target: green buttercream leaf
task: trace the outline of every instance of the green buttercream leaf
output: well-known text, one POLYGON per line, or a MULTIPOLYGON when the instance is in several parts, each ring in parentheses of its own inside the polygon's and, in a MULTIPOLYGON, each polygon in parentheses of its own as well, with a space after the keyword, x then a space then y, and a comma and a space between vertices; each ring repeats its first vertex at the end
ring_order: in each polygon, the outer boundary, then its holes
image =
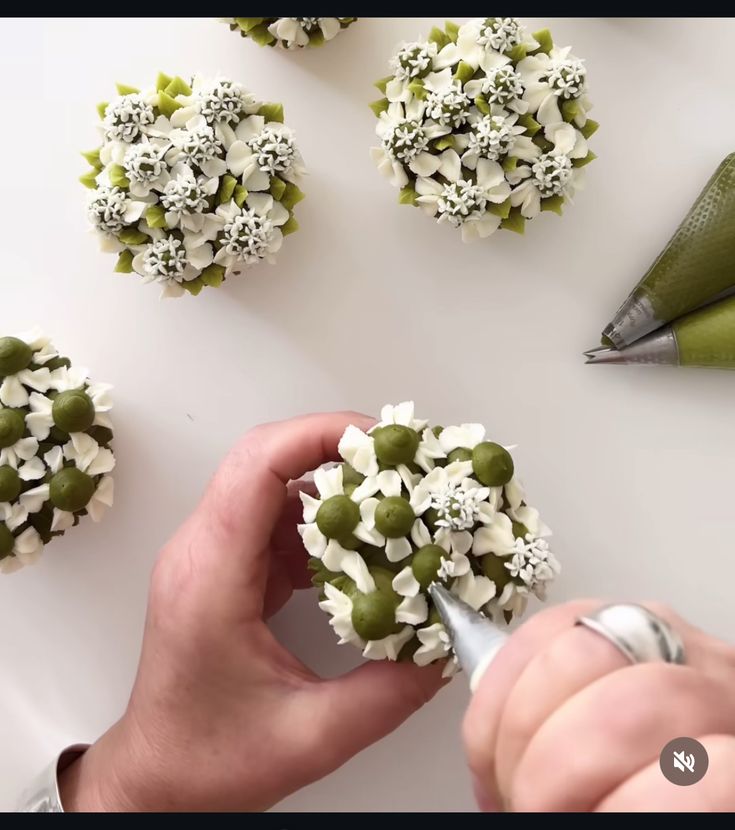
POLYGON ((443 136, 435 141, 433 146, 439 151, 442 151, 450 148, 454 148, 455 144, 455 140, 454 136, 450 134, 450 135, 443 136))
POLYGON ((164 90, 158 92, 158 108, 162 114, 168 118, 178 109, 182 107, 182 104, 177 101, 165 92, 164 90))
POLYGON ((238 27, 243 31, 249 33, 254 28, 262 23, 266 19, 256 17, 252 18, 236 17, 234 20, 238 27))
POLYGON ((135 227, 130 227, 124 228, 117 234, 118 239, 126 245, 139 245, 144 244, 150 241, 150 237, 135 227))
POLYGON ((318 47, 323 46, 325 42, 323 32, 319 29, 315 29, 309 36, 309 47, 318 47))
POLYGON ((556 195, 541 200, 541 211, 551 211, 561 216, 563 212, 563 205, 565 201, 564 197, 560 195, 556 195))
POLYGON ((584 126, 580 128, 580 131, 587 140, 597 131, 599 127, 599 123, 589 118, 584 125, 584 126))
POLYGON ((108 174, 111 185, 119 187, 122 189, 129 189, 129 181, 123 167, 117 164, 111 164, 108 169, 108 174))
POLYGON ((229 201, 232 197, 237 183, 237 178, 227 174, 221 178, 219 187, 216 198, 217 204, 223 204, 229 201))
POLYGON ((562 101, 561 108, 561 112, 563 117, 566 122, 572 122, 579 113, 580 111, 579 102, 573 99, 562 101))
POLYGON ((276 42, 276 38, 268 30, 268 26, 264 23, 260 23, 251 28, 248 33, 251 38, 258 44, 262 46, 270 45, 276 42))
POLYGON ((269 190, 271 195, 276 201, 280 201, 286 189, 286 182, 281 179, 277 176, 273 176, 269 190))
POLYGON ((470 65, 463 61, 460 61, 455 72, 454 77, 455 79, 460 81, 462 85, 466 84, 471 79, 475 73, 475 69, 470 65))
POLYGON ((284 236, 286 236, 298 230, 299 226, 298 222, 292 214, 285 224, 281 226, 281 231, 284 236))
POLYGON ((409 84, 409 91, 417 98, 421 100, 425 99, 428 94, 425 88, 422 80, 418 79, 409 84))
POLYGON ((305 194, 294 184, 289 182, 286 186, 285 190, 281 199, 279 200, 289 211, 293 209, 296 204, 305 198, 305 194))
POLYGON ((224 266, 214 263, 212 263, 204 269, 199 277, 204 285, 212 287, 217 287, 221 285, 224 280, 224 276, 226 270, 224 266))
POLYGON ((153 205, 148 208, 145 213, 145 219, 149 227, 154 228, 166 228, 165 209, 159 204, 156 205, 153 205))
POLYGON ((530 114, 527 113, 520 116, 517 123, 525 128, 527 136, 531 137, 535 136, 541 128, 540 123, 535 120, 530 114))
POLYGON ((549 29, 543 29, 536 32, 531 36, 540 44, 536 52, 541 52, 549 54, 553 48, 553 40, 549 29))
POLYGON ((487 212, 500 217, 504 220, 508 218, 511 210, 511 206, 510 197, 503 202, 499 204, 488 202, 486 208, 487 212))
POLYGON ((118 93, 122 96, 139 93, 140 91, 138 88, 131 86, 123 84, 117 83, 116 86, 118 93))
POLYGON ((100 102, 96 108, 100 118, 104 119, 109 102, 100 102))
POLYGON ((451 42, 456 43, 458 38, 459 25, 454 23, 455 22, 447 21, 445 23, 445 31, 451 42))
POLYGON ((175 76, 167 85, 163 91, 168 95, 175 98, 178 95, 182 94, 188 96, 192 94, 192 89, 181 77, 175 76))
POLYGON ((387 111, 390 102, 387 98, 383 98, 370 103, 369 105, 374 114, 379 117, 381 113, 387 111))
POLYGON ((429 35, 428 40, 437 44, 439 51, 451 41, 449 36, 443 31, 437 27, 433 27, 429 35))
POLYGON ((100 148, 90 151, 80 153, 88 162, 91 165, 98 170, 102 170, 102 165, 100 161, 100 148))
POLYGON ((572 162, 573 167, 578 168, 585 166, 595 160, 597 157, 595 153, 590 150, 587 155, 583 158, 575 159, 572 162))
POLYGON ((120 252, 114 271, 120 273, 132 273, 133 269, 132 262, 134 255, 132 251, 127 249, 120 252))
POLYGON ((156 83, 156 90, 160 92, 165 89, 168 85, 173 80, 172 77, 162 72, 159 72, 156 83))
POLYGON ((95 189, 97 186, 96 178, 100 170, 93 168, 83 175, 79 177, 79 181, 86 187, 90 189, 95 189))
POLYGON ((241 209, 248 195, 248 190, 243 186, 238 184, 235 188, 233 194, 233 199, 238 207, 241 209))
POLYGON ((510 58, 512 62, 517 63, 524 59, 527 55, 527 47, 523 44, 518 44, 510 50, 505 53, 510 58))
POLYGON ((192 295, 195 296, 199 294, 204 286, 201 275, 192 280, 183 282, 182 285, 183 288, 192 295))
POLYGON ((387 76, 375 82, 374 85, 383 95, 385 95, 387 86, 388 83, 393 80, 393 76, 387 76))
POLYGON ((507 218, 503 219, 500 227, 504 229, 512 231, 523 235, 525 227, 525 219, 521 214, 519 208, 512 208, 507 218))
POLYGON ((264 117, 267 122, 276 122, 283 123, 284 119, 284 113, 282 104, 278 103, 264 103, 259 109, 257 114, 264 117))
POLYGON ((507 173, 515 171, 517 167, 519 159, 514 156, 507 156, 502 163, 503 170, 507 173))
POLYGON ((475 98, 474 102, 478 110, 484 115, 490 115, 491 109, 487 101, 483 97, 479 96, 475 98))
POLYGON ((417 193, 409 184, 401 189, 398 197, 399 204, 406 205, 406 204, 416 206, 418 195, 417 193))
POLYGON ((543 152, 550 152, 554 147, 553 143, 548 140, 540 133, 539 133, 534 136, 533 141, 543 152))

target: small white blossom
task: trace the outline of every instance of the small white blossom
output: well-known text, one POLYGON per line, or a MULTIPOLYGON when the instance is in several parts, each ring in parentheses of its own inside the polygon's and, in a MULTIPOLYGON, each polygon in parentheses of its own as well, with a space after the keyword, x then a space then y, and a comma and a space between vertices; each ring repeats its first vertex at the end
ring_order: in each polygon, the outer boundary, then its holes
POLYGON ((94 191, 88 206, 88 217, 90 222, 100 230, 109 233, 115 233, 121 230, 125 224, 125 216, 129 201, 124 191, 117 187, 109 187, 103 186, 94 191))
POLYGON ((287 173, 292 169, 297 153, 292 134, 288 131, 284 130, 272 125, 266 125, 262 131, 248 140, 247 143, 253 152, 259 169, 271 175, 287 173))
POLYGON ((205 87, 199 92, 198 107, 199 111, 209 124, 214 124, 220 122, 230 123, 237 122, 254 100, 254 96, 245 92, 241 84, 228 80, 220 79, 205 87))
POLYGON ((398 52, 391 59, 390 65, 397 79, 404 81, 410 81, 425 74, 430 70, 431 62, 437 51, 436 43, 426 41, 409 43, 404 44, 398 52))
POLYGON ((540 598, 545 600, 547 584, 552 581, 560 571, 561 567, 550 549, 547 541, 528 534, 525 539, 517 538, 515 544, 515 552, 505 566, 515 580, 520 579, 526 588, 540 598))
POLYGON ((517 18, 495 18, 487 18, 481 26, 477 40, 478 44, 486 48, 490 48, 501 53, 509 50, 523 42, 526 31, 517 18))
POLYGON ((547 78, 549 84, 559 97, 566 99, 575 98, 583 93, 586 80, 586 68, 581 60, 574 58, 567 58, 553 64, 547 78))
POLYGON ((543 154, 533 163, 532 168, 534 183, 542 198, 562 194, 572 178, 572 164, 570 159, 564 155, 543 154))
POLYGON ((139 94, 124 95, 107 105, 103 122, 103 129, 108 140, 121 141, 128 143, 135 141, 147 125, 153 124, 155 117, 152 106, 139 94))

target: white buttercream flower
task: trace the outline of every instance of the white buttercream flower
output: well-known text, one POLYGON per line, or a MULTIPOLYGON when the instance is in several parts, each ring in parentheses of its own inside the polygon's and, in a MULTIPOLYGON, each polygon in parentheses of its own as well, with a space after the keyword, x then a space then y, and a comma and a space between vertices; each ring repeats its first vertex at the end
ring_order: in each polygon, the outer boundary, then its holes
POLYGON ((283 239, 280 228, 288 219, 288 211, 268 194, 250 193, 242 208, 238 208, 234 200, 217 208, 217 215, 223 219, 224 223, 219 241, 221 246, 213 260, 229 269, 241 265, 250 265, 263 260, 274 262, 274 254, 280 249, 283 239))
POLYGON ((202 269, 213 262, 213 252, 211 244, 197 244, 193 237, 185 236, 183 242, 173 235, 163 235, 152 242, 133 258, 132 265, 135 271, 142 276, 144 282, 156 281, 162 286, 162 296, 179 296, 184 291, 182 283, 196 278, 202 269))
MULTIPOLYGON (((34 369, 27 367, 11 375, 6 375, 0 383, 0 402, 3 406, 15 408, 27 406, 29 399, 28 388, 41 392, 45 392, 49 388, 51 375, 48 369, 44 365, 34 369)), ((33 363, 37 363, 36 356, 34 352, 33 363)), ((46 360, 50 359, 49 355, 46 360)), ((23 339, 22 335, 19 339, 23 339)))
MULTIPOLYGON (((574 121, 578 126, 583 126, 586 120, 586 114, 591 105, 587 98, 586 77, 586 69, 582 61, 571 54, 571 47, 560 48, 554 47, 549 54, 540 53, 528 56, 517 65, 526 89, 524 97, 532 111, 553 108, 559 114, 559 102, 573 100, 576 106, 574 121)), ((561 115, 553 120, 562 121, 561 115)))
POLYGON ((222 175, 227 169, 225 162, 220 156, 223 151, 223 144, 211 126, 201 116, 189 122, 186 129, 173 130, 170 134, 172 144, 179 149, 181 157, 187 164, 199 167, 206 176, 213 177, 222 175))
POLYGON ((449 637, 444 626, 440 623, 435 623, 429 626, 417 629, 416 635, 421 644, 414 654, 414 662, 420 666, 425 666, 449 655, 451 647, 449 637))
POLYGON ((130 199, 126 192, 117 187, 100 186, 92 193, 88 206, 88 219, 100 231, 108 233, 115 233, 121 230, 124 226, 133 224, 139 220, 147 205, 141 201, 130 199))
POLYGON ((199 112, 209 124, 215 124, 221 122, 228 124, 238 121, 243 113, 254 110, 255 104, 255 96, 243 89, 241 84, 225 79, 218 79, 209 83, 204 83, 199 87, 195 84, 194 90, 197 95, 196 101, 199 112))
POLYGON ((351 643, 361 648, 365 647, 365 641, 358 636, 353 626, 351 617, 352 611, 352 601, 348 596, 330 583, 325 581, 323 588, 326 598, 319 603, 319 608, 330 615, 330 624, 339 638, 339 644, 351 643))
POLYGON ((137 93, 119 97, 107 105, 103 122, 103 128, 107 139, 131 143, 136 140, 155 119, 153 108, 142 95, 137 93))
POLYGON ((403 82, 407 82, 425 75, 430 71, 433 57, 437 54, 437 44, 427 41, 418 41, 410 43, 404 43, 391 59, 390 64, 396 79, 403 82))
POLYGON ((431 74, 424 79, 424 86, 428 93, 425 102, 425 116, 444 126, 459 128, 468 121, 470 115, 472 102, 469 96, 462 88, 461 84, 453 78, 450 68, 448 68, 440 72, 431 74))
POLYGON ((486 211, 488 203, 501 204, 512 195, 502 167, 496 162, 485 159, 479 159, 476 166, 476 182, 461 179, 461 162, 456 150, 448 149, 439 158, 440 162, 439 171, 449 182, 445 185, 433 178, 421 177, 416 181, 417 202, 430 216, 436 216, 439 222, 447 222, 456 227, 461 227, 463 240, 487 237, 500 226, 500 216, 486 211))
POLYGON ((529 590, 542 600, 546 598, 547 584, 554 579, 561 569, 546 540, 534 538, 529 532, 524 539, 517 538, 515 544, 515 552, 505 565, 514 579, 520 579, 529 590))
POLYGON ((175 166, 171 172, 172 176, 161 192, 160 202, 165 211, 166 227, 173 228, 179 226, 193 232, 199 232, 203 229, 205 221, 204 214, 208 209, 208 199, 217 192, 219 182, 216 177, 208 178, 203 176, 197 177, 191 167, 183 162, 175 166))
POLYGON ((541 200, 554 196, 570 198, 580 183, 580 174, 584 171, 573 168, 571 159, 565 155, 547 153, 540 155, 530 168, 525 166, 522 169, 523 178, 510 194, 511 204, 520 208, 523 216, 530 219, 538 215, 541 209, 541 200))
POLYGON ((161 190, 171 178, 165 156, 169 145, 158 145, 151 142, 142 142, 131 145, 126 152, 122 165, 130 182, 130 192, 133 196, 146 197, 152 189, 161 190))
POLYGON ((332 40, 342 29, 345 18, 313 17, 283 17, 275 19, 268 27, 268 31, 279 43, 288 49, 305 47, 309 45, 312 37, 316 34, 320 34, 324 41, 332 40))
MULTIPOLYGON (((467 147, 461 157, 462 164, 470 170, 474 170, 480 157, 495 161, 512 154, 520 136, 525 132, 525 128, 516 124, 518 114, 506 115, 497 115, 484 116, 476 121, 467 135, 467 147)), ((526 152, 530 151, 532 155, 537 155, 540 151, 538 147, 529 141, 524 145, 526 152)))

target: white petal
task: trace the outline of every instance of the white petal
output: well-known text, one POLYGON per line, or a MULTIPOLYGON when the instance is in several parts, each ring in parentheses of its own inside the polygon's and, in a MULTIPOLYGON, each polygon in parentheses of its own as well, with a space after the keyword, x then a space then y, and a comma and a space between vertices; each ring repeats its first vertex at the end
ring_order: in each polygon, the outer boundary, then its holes
POLYGON ((354 502, 359 503, 362 501, 375 495, 380 489, 377 476, 368 476, 370 477, 365 477, 361 484, 355 488, 350 497, 354 502))
POLYGON ((440 174, 450 181, 457 181, 461 175, 461 164, 459 156, 454 149, 447 149, 440 156, 441 161, 438 170, 440 174))
POLYGON ((115 459, 111 450, 106 448, 100 448, 96 456, 87 468, 87 475, 94 476, 111 472, 115 466, 115 459))
POLYGON ((462 555, 467 553, 471 549, 473 542, 473 534, 468 531, 455 531, 451 533, 451 541, 452 549, 457 553, 462 555))
POLYGON ((303 524, 297 526, 302 538, 303 544, 310 556, 320 559, 322 558, 327 547, 327 539, 321 532, 316 524, 303 524))
POLYGON ((379 471, 378 462, 375 453, 373 439, 357 427, 349 425, 339 442, 338 450, 342 458, 346 461, 358 472, 368 477, 377 476, 379 471))
POLYGON ((411 535, 412 540, 418 549, 419 548, 432 544, 432 537, 427 527, 421 519, 417 519, 412 526, 411 535))
MULTIPOLYGON (((374 579, 373 579, 362 556, 357 551, 350 551, 342 556, 341 565, 341 570, 351 578, 355 583, 358 590, 363 593, 368 594, 376 590, 374 579)), ((324 560, 326 565, 327 558, 326 554, 324 560)))
POLYGON ((7 407, 18 407, 27 406, 29 399, 28 393, 20 381, 17 375, 10 375, 5 377, 0 385, 0 402, 7 407))
POLYGON ((501 556, 509 555, 514 551, 515 539, 512 529, 511 519, 503 513, 498 513, 491 524, 479 528, 475 531, 472 551, 476 556, 491 553, 501 556))
POLYGON ((63 532, 73 527, 74 525, 74 515, 72 512, 64 511, 54 508, 51 526, 51 531, 59 531, 63 532))
POLYGON ((447 454, 460 447, 472 449, 478 444, 485 440, 485 427, 480 424, 464 424, 460 426, 451 426, 444 429, 439 436, 439 442, 443 451, 447 454))
POLYGON ((385 545, 386 557, 390 562, 397 562, 401 561, 411 554, 412 550, 411 545, 408 539, 404 537, 398 538, 388 538, 385 545))
POLYGON ((327 499, 335 496, 344 494, 343 479, 343 471, 341 466, 336 466, 330 469, 319 468, 314 473, 314 482, 322 499, 327 499))
POLYGON ((424 594, 420 594, 412 597, 405 597, 398 606, 395 613, 396 622, 404 622, 413 625, 417 625, 426 621, 428 617, 428 605, 424 594))
POLYGON ((30 459, 18 469, 18 476, 24 481, 29 481, 36 480, 43 477, 47 471, 41 458, 35 457, 30 459))
POLYGON ((19 498, 21 505, 30 513, 36 513, 42 509, 44 502, 49 498, 49 484, 44 484, 31 489, 21 494, 19 498))
POLYGON ((416 175, 422 177, 428 177, 434 175, 437 171, 441 163, 439 155, 438 156, 425 151, 418 154, 409 164, 410 170, 416 175))
POLYGON ((398 594, 404 597, 414 597, 420 592, 420 586, 414 575, 411 566, 406 566, 392 579, 392 587, 398 594))
POLYGON ((496 590, 495 583, 485 576, 476 576, 470 572, 455 581, 450 590, 476 611, 481 608, 495 596, 496 590))
POLYGON ((314 498, 306 492, 300 491, 299 496, 304 507, 303 514, 304 522, 311 523, 315 521, 317 513, 322 503, 320 500, 314 498))
POLYGON ((387 497, 396 497, 401 495, 402 483, 401 478, 397 471, 393 470, 385 470, 378 474, 377 479, 380 491, 387 497))
POLYGON ((61 468, 63 464, 63 453, 61 447, 55 446, 44 455, 44 460, 52 473, 57 473, 61 468))

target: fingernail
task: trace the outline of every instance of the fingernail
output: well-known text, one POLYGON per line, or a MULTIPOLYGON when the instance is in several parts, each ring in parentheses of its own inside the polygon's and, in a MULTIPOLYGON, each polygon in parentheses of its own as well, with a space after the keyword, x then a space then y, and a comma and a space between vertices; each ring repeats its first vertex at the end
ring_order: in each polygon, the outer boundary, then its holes
POLYGON ((474 795, 481 812, 491 812, 496 813, 501 811, 500 806, 490 793, 486 790, 485 786, 480 779, 473 775, 473 787, 474 795))

